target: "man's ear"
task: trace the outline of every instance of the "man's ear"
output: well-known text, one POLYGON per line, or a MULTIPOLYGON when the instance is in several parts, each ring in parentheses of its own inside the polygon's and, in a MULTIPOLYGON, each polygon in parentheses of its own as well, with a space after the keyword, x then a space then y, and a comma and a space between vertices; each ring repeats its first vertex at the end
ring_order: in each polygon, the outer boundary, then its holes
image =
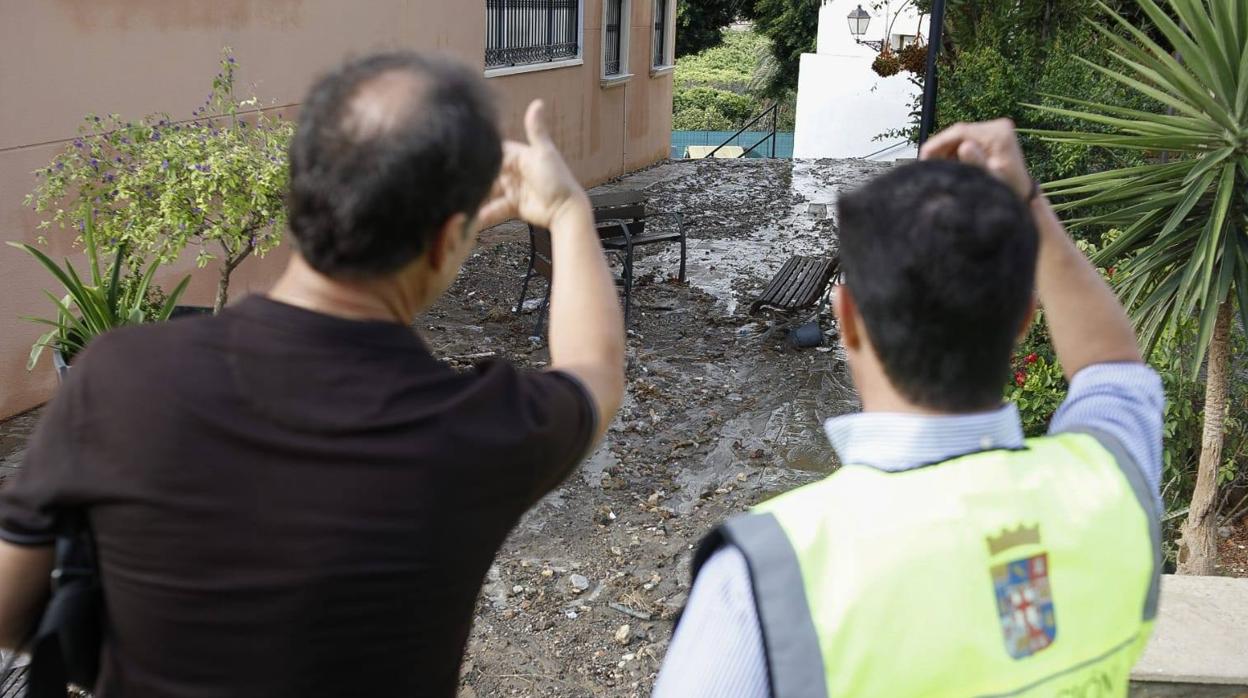
POLYGON ((450 260, 458 259, 457 251, 461 245, 468 244, 468 227, 471 223, 471 218, 466 214, 461 212, 453 215, 447 219, 439 230, 427 253, 428 264, 433 270, 438 271, 450 260))
POLYGON ((843 284, 839 284, 833 288, 833 308, 839 325, 842 342, 847 350, 857 350, 862 342, 862 329, 860 325, 861 319, 849 288, 843 284))
POLYGON ((1029 302, 1028 307, 1016 340, 1016 344, 1022 342, 1026 337, 1034 321, 1038 306, 1037 296, 1033 294, 1029 302))

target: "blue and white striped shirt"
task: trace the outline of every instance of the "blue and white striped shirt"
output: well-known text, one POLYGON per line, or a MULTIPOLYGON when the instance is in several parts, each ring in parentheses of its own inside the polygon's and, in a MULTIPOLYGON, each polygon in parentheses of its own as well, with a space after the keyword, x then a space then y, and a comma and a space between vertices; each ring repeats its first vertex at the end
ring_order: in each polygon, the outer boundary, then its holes
MULTIPOLYGON (((736 547, 725 546, 711 556, 699 573, 684 614, 674 636, 653 694, 654 698, 771 698, 760 628, 745 558, 736 547)), ((993 412, 970 415, 938 416, 886 413, 858 413, 828 420, 824 428, 842 462, 866 465, 888 471, 902 471, 984 449, 1022 447, 1024 438, 1016 406, 1009 404, 993 412)), ((1094 430, 1116 437, 1142 471, 1156 497, 1160 498, 1164 393, 1159 376, 1144 364, 1112 363, 1086 367, 1072 379, 1068 396, 1051 421, 1050 434, 1094 430)))

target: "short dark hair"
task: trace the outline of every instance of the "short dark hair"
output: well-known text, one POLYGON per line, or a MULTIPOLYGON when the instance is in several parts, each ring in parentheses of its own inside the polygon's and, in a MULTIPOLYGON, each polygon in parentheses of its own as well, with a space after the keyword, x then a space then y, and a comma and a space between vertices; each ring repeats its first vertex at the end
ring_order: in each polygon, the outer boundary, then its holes
POLYGON ((454 213, 474 215, 489 193, 501 165, 502 149, 495 108, 479 74, 459 64, 406 52, 374 55, 351 61, 318 80, 302 105, 297 131, 290 148, 289 225, 303 257, 317 270, 330 276, 363 277, 392 273, 423 254, 435 234, 454 213))
POLYGON ((1010 355, 1033 298, 1038 237, 1030 211, 1010 188, 981 169, 950 161, 925 161, 896 168, 856 190, 841 196, 838 204, 840 247, 845 279, 876 352, 891 383, 907 399, 925 408, 958 412, 985 410, 999 404, 1010 369, 1010 355))

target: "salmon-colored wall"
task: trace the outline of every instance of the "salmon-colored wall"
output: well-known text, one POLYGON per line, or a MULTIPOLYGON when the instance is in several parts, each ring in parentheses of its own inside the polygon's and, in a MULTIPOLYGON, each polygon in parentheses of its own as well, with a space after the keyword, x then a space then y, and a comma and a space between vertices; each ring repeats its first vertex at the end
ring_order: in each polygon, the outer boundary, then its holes
MULTIPOLYGON (((72 139, 86 113, 118 113, 129 119, 160 111, 184 119, 209 93, 222 46, 231 46, 240 64, 239 82, 275 109, 295 107, 314 78, 346 57, 377 50, 400 48, 443 52, 484 68, 485 2, 473 0, 0 0, 0 240, 34 241, 40 216, 21 204, 36 183, 32 171, 43 166, 72 139)), ((633 0, 630 61, 633 78, 618 86, 600 85, 602 0, 584 0, 583 66, 487 78, 500 99, 505 131, 513 138, 522 135, 521 118, 529 100, 542 96, 552 106, 552 134, 583 183, 591 185, 668 157, 671 120, 671 76, 650 74, 652 1, 633 0)), ((56 383, 47 358, 32 372, 25 371, 25 360, 40 329, 18 317, 50 314, 42 289, 52 287, 49 277, 23 253, 7 246, 0 247, 0 418, 23 411, 47 399, 56 383)), ((285 245, 262 260, 248 260, 236 272, 230 288, 232 300, 267 288, 285 260, 285 245)), ((187 302, 209 304, 215 287, 214 269, 196 274, 187 302)), ((52 256, 77 257, 67 234, 48 234, 52 256)), ((161 272, 167 281, 194 269, 188 260, 161 272)))

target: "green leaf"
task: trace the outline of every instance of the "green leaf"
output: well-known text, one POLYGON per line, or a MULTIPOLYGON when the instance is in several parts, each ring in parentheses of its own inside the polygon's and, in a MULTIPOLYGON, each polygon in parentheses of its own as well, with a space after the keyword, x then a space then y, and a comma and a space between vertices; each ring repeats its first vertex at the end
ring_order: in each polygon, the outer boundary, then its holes
POLYGON ((83 230, 84 249, 88 258, 88 265, 93 285, 100 286, 102 281, 99 263, 97 247, 95 239, 95 231, 94 218, 92 214, 88 213, 85 222, 83 230))
POLYGON ((43 350, 54 342, 58 333, 57 331, 51 331, 40 336, 38 340, 33 345, 27 361, 26 368, 28 371, 33 370, 42 354, 43 350))
POLYGON ((109 308, 115 308, 118 304, 121 281, 121 274, 122 262, 124 255, 124 245, 116 252, 109 278, 109 284, 107 290, 107 298, 106 302, 109 308))
POLYGON ((172 313, 180 298, 186 290, 191 280, 191 276, 187 274, 167 297, 166 301, 159 311, 158 315, 155 319, 159 321, 164 321, 168 320, 172 313))
POLYGON ((1118 48, 1118 52, 1109 52, 1110 57, 1122 63, 1159 88, 1172 94, 1180 93, 1194 106, 1203 110, 1225 124, 1232 123, 1224 108, 1207 90, 1208 81, 1193 76, 1189 70, 1163 49, 1151 42, 1147 35, 1119 18, 1119 23, 1131 33, 1139 43, 1148 46, 1150 50, 1146 51, 1102 27, 1098 27, 1099 31, 1118 48))
MULTIPOLYGON (((1206 84, 1212 84, 1215 80, 1204 53, 1188 34, 1171 19, 1169 15, 1151 0, 1136 0, 1139 5, 1176 50, 1183 56, 1185 61, 1206 84)), ((1168 53, 1145 35, 1141 38, 1142 33, 1137 30, 1131 33, 1153 52, 1160 55, 1168 53)), ((1102 2, 1098 1, 1098 5, 1118 19, 1120 24, 1130 31, 1130 23, 1115 13, 1102 2)))
MULTIPOLYGON (((1171 4, 1175 9, 1181 20, 1190 30, 1199 45, 1205 50, 1199 56, 1208 63, 1210 72, 1215 78, 1211 85, 1228 98, 1235 94, 1234 83, 1233 64, 1225 36, 1215 28, 1212 20, 1202 2, 1189 0, 1172 0, 1171 4)), ((1217 2, 1225 2, 1229 0, 1213 0, 1217 2)))

